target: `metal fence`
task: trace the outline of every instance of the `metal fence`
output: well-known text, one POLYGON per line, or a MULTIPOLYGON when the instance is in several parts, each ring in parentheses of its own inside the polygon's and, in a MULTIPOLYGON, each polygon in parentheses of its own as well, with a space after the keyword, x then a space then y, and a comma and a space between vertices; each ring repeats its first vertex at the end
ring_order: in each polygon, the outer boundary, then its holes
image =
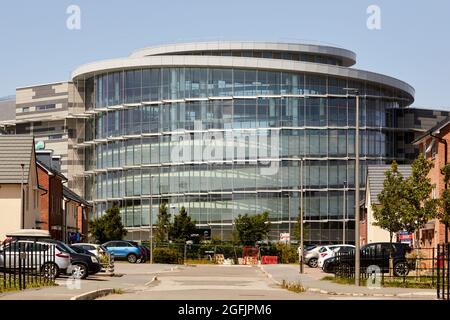
POLYGON ((31 287, 52 284, 56 276, 57 266, 55 262, 56 256, 55 245, 48 243, 43 243, 36 240, 9 240, 0 247, 0 292, 15 289, 22 290, 31 287))
MULTIPOLYGON (((412 248, 405 254, 381 248, 379 251, 376 247, 371 250, 366 251, 362 250, 360 254, 360 279, 367 284, 367 281, 372 284, 378 283, 382 286, 393 286, 404 287, 413 286, 419 288, 436 288, 438 279, 438 249, 434 248, 412 248)), ((355 251, 343 253, 336 253, 333 269, 335 276, 339 278, 354 279, 355 275, 355 251)))
POLYGON ((157 257, 157 248, 169 248, 177 253, 177 263, 184 263, 188 262, 209 264, 256 264, 261 261, 275 261, 278 263, 293 263, 298 262, 297 246, 287 246, 289 245, 279 246, 274 245, 250 246, 234 245, 220 244, 216 245, 212 244, 173 244, 159 244, 154 246, 154 259, 157 257), (276 259, 262 259, 265 257, 276 257, 276 259))
POLYGON ((438 245, 437 250, 437 298, 444 300, 450 300, 450 244, 444 244, 438 245))

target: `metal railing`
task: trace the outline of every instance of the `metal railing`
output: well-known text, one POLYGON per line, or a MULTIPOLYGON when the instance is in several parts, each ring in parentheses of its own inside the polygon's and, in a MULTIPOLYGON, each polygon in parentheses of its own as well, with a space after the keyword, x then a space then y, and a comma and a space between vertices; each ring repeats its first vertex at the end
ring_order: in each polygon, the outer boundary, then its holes
POLYGON ((0 247, 0 291, 17 290, 23 290, 29 287, 48 285, 53 283, 57 275, 56 254, 55 245, 48 243, 44 243, 34 240, 9 240, 0 247))
MULTIPOLYGON (((365 251, 361 249, 360 258, 360 263, 361 267, 360 276, 362 280, 362 284, 378 284, 382 286, 429 288, 436 288, 438 285, 438 249, 434 248, 412 248, 407 252, 391 252, 387 249, 365 251)), ((336 253, 333 267, 336 278, 355 279, 355 256, 354 251, 342 253, 336 253)))
POLYGON ((439 244, 437 247, 437 259, 436 263, 437 267, 437 298, 444 300, 450 300, 450 244, 439 244))

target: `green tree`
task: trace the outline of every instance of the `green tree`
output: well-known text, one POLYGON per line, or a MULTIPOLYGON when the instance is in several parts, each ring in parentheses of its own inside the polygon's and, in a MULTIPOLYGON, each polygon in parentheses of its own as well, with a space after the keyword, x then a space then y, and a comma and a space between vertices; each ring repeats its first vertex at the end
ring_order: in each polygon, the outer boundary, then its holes
POLYGON ((179 243, 184 243, 191 238, 191 236, 196 230, 196 225, 194 221, 192 221, 185 208, 186 207, 182 207, 179 212, 179 214, 174 217, 174 222, 170 229, 170 236, 173 241, 179 243))
POLYGON ((99 218, 89 222, 91 236, 95 239, 95 242, 100 243, 104 243, 108 241, 115 240, 122 240, 127 233, 127 232, 122 223, 119 207, 115 205, 107 210, 106 209, 106 213, 99 218))
POLYGON ((168 207, 166 202, 163 202, 160 206, 156 224, 155 237, 155 242, 158 243, 163 243, 168 241, 168 234, 171 227, 170 219, 171 215, 168 212, 168 207))
MULTIPOLYGON (((390 247, 392 249, 393 235, 403 230, 403 225, 402 220, 405 213, 404 209, 408 207, 404 194, 405 190, 405 181, 401 173, 399 172, 397 163, 393 161, 390 169, 385 172, 385 178, 382 190, 378 196, 379 204, 373 204, 372 206, 374 219, 377 221, 373 224, 389 232, 390 238, 390 247)), ((389 268, 391 275, 393 270, 393 251, 389 250, 389 268)))
POLYGON ((241 243, 245 245, 254 245, 258 241, 267 240, 270 227, 270 223, 268 220, 269 212, 266 211, 261 214, 253 215, 239 215, 235 220, 235 228, 237 236, 241 243))
POLYGON ((406 200, 404 195, 405 189, 405 181, 401 173, 399 172, 397 163, 394 160, 390 168, 390 169, 385 172, 385 178, 382 191, 378 196, 379 204, 372 205, 374 219, 376 220, 375 225, 389 232, 390 236, 390 241, 392 244, 393 235, 403 230, 402 218, 405 214, 404 210, 407 206, 406 200))
POLYGON ((402 222, 405 230, 412 233, 424 227, 425 224, 430 220, 436 217, 439 200, 431 198, 431 193, 434 186, 428 176, 429 173, 432 167, 432 162, 426 159, 422 152, 412 165, 412 173, 405 181, 404 195, 406 200, 402 222))
POLYGON ((445 224, 445 229, 446 235, 448 232, 448 227, 450 223, 450 190, 448 189, 448 185, 450 182, 450 164, 446 164, 441 170, 441 172, 444 177, 445 186, 446 186, 445 190, 442 192, 440 200, 440 209, 442 209, 437 212, 436 218, 438 218, 441 222, 445 224))

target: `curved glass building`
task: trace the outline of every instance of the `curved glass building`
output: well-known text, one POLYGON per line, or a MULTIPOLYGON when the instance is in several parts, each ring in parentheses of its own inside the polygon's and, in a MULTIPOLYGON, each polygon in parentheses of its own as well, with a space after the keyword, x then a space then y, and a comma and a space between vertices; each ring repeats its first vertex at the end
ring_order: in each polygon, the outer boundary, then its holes
POLYGON ((73 73, 73 81, 80 94, 80 114, 77 119, 84 131, 75 148, 84 173, 76 176, 77 184, 83 188, 86 197, 93 202, 97 215, 118 202, 131 239, 148 239, 149 225, 155 222, 159 204, 166 201, 173 215, 183 205, 200 228, 211 229, 212 236, 230 239, 233 221, 239 214, 269 212, 272 225, 271 239, 279 239, 281 233, 297 228, 300 192, 304 192, 306 242, 342 242, 344 219, 346 223, 346 239, 354 239, 354 214, 355 130, 356 120, 360 123, 361 185, 365 182, 365 167, 369 164, 383 164, 395 159, 402 162, 403 153, 396 136, 402 131, 398 123, 397 111, 410 105, 414 100, 414 89, 405 82, 383 75, 351 68, 357 62, 354 52, 335 47, 284 43, 230 42, 167 45, 139 50, 127 58, 103 61, 82 66, 73 73), (357 88, 361 97, 360 119, 355 119, 355 96, 348 96, 344 88, 357 88), (300 179, 303 161, 303 190, 300 179))

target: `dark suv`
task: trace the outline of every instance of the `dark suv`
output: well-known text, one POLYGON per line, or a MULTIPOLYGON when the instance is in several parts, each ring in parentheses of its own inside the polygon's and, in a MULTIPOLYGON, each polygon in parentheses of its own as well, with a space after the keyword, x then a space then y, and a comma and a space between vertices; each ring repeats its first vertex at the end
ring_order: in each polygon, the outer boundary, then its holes
MULTIPOLYGON (((360 259, 361 271, 364 273, 369 266, 378 266, 384 274, 389 272, 390 242, 381 242, 368 244, 361 247, 360 259)), ((407 261, 406 254, 412 250, 408 244, 398 243, 392 243, 393 267, 394 276, 404 276, 408 275, 409 271, 414 268, 414 264, 407 261)), ((336 256, 325 260, 323 267, 323 271, 329 273, 344 272, 349 272, 354 269, 355 259, 355 251, 353 250, 346 253, 337 253, 336 256)))

